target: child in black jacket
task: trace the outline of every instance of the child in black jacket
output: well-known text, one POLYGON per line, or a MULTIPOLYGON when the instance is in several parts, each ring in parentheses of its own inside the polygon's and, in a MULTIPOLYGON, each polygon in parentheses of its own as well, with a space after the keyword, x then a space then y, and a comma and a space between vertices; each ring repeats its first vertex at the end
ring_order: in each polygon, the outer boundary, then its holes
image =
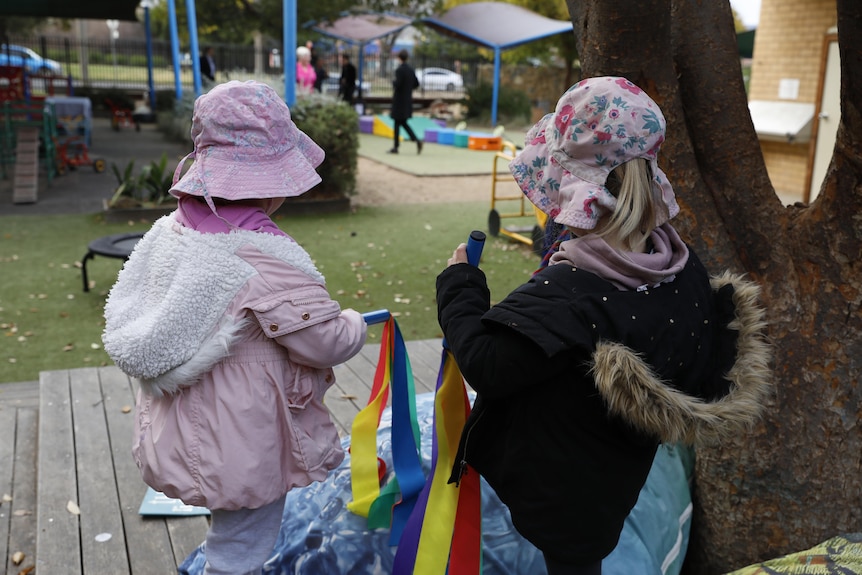
POLYGON ((441 327, 464 377, 479 394, 462 436, 452 482, 471 467, 483 475, 509 508, 516 529, 543 552, 550 575, 592 575, 601 573, 601 560, 615 548, 626 517, 635 504, 660 442, 713 442, 725 434, 742 432, 757 416, 770 384, 770 351, 763 337, 764 326, 758 286, 727 273, 714 279, 668 221, 679 212, 672 188, 655 161, 665 133, 665 120, 656 103, 625 78, 601 77, 584 80, 571 88, 527 136, 526 146, 509 167, 529 200, 573 234, 550 258, 548 266, 492 308, 483 271, 467 264, 465 247, 460 245, 437 280, 438 315, 441 327))

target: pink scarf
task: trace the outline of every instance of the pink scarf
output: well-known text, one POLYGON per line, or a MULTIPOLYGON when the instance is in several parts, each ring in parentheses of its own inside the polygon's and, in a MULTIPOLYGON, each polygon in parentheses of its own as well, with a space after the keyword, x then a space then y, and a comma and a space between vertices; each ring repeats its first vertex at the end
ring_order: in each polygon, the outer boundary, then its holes
POLYGON ((267 233, 275 235, 287 236, 270 218, 263 209, 240 203, 234 204, 225 204, 217 206, 218 216, 213 213, 208 205, 191 196, 185 196, 179 199, 177 219, 182 225, 203 233, 229 233, 231 229, 226 222, 230 223, 237 228, 251 231, 267 233))
POLYGON ((687 262, 689 253, 687 247, 670 223, 666 223, 652 231, 649 238, 653 249, 648 253, 626 252, 610 247, 602 237, 592 233, 563 242, 558 252, 552 255, 549 261, 549 265, 564 263, 589 271, 610 282, 621 290, 641 289, 672 281, 677 273, 681 271, 687 262))

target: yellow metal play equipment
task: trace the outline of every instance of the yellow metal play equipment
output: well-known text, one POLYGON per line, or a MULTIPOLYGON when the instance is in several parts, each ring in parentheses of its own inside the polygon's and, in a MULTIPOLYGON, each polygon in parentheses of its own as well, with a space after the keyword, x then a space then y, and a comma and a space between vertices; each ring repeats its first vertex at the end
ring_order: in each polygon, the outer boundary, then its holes
POLYGON ((541 255, 543 247, 544 232, 547 215, 539 210, 528 201, 519 188, 516 194, 508 195, 498 191, 498 183, 503 182, 515 183, 512 177, 507 171, 503 174, 498 173, 498 161, 503 160, 507 163, 514 159, 518 149, 512 142, 504 140, 500 151, 496 153, 493 159, 493 165, 491 195, 491 208, 488 219, 488 229, 491 236, 496 237, 501 234, 530 246, 535 254, 541 255), (521 218, 520 225, 512 225, 504 227, 501 224, 503 218, 521 218), (503 211, 497 207, 498 201, 506 204, 508 211, 503 211), (526 223, 523 218, 534 217, 532 225, 526 223))

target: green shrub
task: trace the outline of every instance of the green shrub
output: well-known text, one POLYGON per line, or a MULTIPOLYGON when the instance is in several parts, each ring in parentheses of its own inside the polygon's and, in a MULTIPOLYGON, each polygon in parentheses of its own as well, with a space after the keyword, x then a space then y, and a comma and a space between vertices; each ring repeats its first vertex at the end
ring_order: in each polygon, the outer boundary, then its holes
POLYGON ((308 194, 312 197, 340 197, 354 194, 356 190, 356 181, 358 146, 358 114, 352 107, 329 96, 314 94, 306 96, 301 96, 291 108, 291 116, 295 123, 325 151, 327 157, 318 169, 322 182, 308 194))
POLYGON ((159 161, 152 161, 141 169, 139 173, 135 174, 134 169, 134 161, 130 161, 122 171, 116 164, 112 164, 112 170, 118 182, 118 186, 109 202, 109 206, 113 208, 144 207, 158 206, 167 201, 171 201, 175 199, 168 193, 172 183, 173 170, 169 168, 167 154, 163 154, 159 161))
MULTIPOLYGON (((531 112, 531 103, 528 94, 523 91, 506 87, 501 87, 498 96, 498 122, 518 124, 523 123, 529 123, 531 112)), ((467 89, 467 118, 487 123, 492 108, 493 86, 484 82, 467 89)))

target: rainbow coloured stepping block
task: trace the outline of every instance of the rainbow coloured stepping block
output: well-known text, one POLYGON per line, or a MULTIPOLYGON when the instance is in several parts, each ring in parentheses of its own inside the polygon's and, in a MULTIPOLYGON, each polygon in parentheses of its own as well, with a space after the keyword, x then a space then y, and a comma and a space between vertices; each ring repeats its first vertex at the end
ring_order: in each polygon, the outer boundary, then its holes
MULTIPOLYGON (((418 116, 415 116, 407 120, 407 123, 416 135, 417 139, 421 141, 425 140, 426 130, 438 130, 441 127, 438 121, 430 118, 418 116)), ((384 137, 391 139, 394 137, 394 122, 389 115, 376 115, 373 118, 372 134, 384 137)), ((404 132, 402 129, 400 135, 402 142, 404 139, 404 132)))
POLYGON ((454 145, 455 130, 450 128, 445 128, 437 130, 437 143, 444 145, 454 145))
POLYGON ((489 133, 479 133, 475 132, 469 134, 467 147, 471 150, 492 151, 498 151, 502 149, 502 137, 489 133))
POLYGON ((374 116, 367 115, 363 115, 359 117, 359 129, 360 133, 365 133, 372 134, 374 127, 374 116))

